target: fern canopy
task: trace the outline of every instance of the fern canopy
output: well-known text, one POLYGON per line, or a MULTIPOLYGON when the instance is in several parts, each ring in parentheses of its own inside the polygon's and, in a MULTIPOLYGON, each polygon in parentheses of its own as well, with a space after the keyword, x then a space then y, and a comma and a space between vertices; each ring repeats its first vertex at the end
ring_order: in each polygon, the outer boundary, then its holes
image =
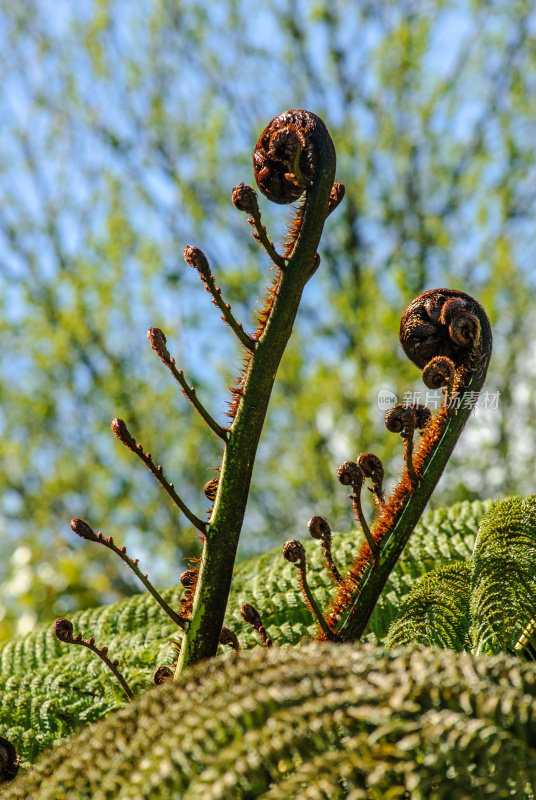
POLYGON ((418 581, 405 604, 400 615, 390 628, 386 644, 390 647, 414 642, 423 645, 428 645, 432 642, 440 647, 453 649, 459 651, 466 649, 469 621, 469 603, 471 568, 469 562, 462 561, 444 566, 431 571, 418 581))
POLYGON ((507 656, 474 656, 433 649, 395 651, 389 654, 373 644, 353 646, 314 643, 298 648, 257 649, 226 660, 217 659, 194 667, 179 680, 149 691, 108 718, 74 736, 42 757, 33 769, 5 788, 4 800, 19 798, 66 800, 145 800, 194 800, 256 798, 403 798, 529 798, 536 788, 534 767, 536 734, 536 667, 507 656))
MULTIPOLYGON (((81 648, 60 644, 53 634, 52 625, 38 627, 25 637, 15 638, 0 648, 0 734, 11 741, 25 762, 33 761, 41 751, 62 739, 78 725, 91 723, 123 705, 124 699, 114 680, 94 656, 81 648)), ((115 605, 89 610, 72 616, 75 632, 87 637, 94 636, 99 646, 108 645, 111 657, 120 659, 120 668, 134 692, 139 693, 150 687, 152 674, 157 665, 171 663, 175 654, 170 639, 177 636, 177 628, 148 595, 137 595, 115 605)), ((274 642, 281 645, 294 645, 316 635, 317 627, 303 601, 294 567, 282 559, 280 549, 240 564, 236 570, 225 624, 237 633, 242 647, 248 649, 257 645, 257 640, 238 612, 243 602, 253 603, 259 610, 274 642)), ((462 561, 472 552, 479 521, 492 502, 461 503, 425 514, 417 527, 371 619, 368 638, 374 641, 384 636, 391 621, 397 616, 402 600, 418 577, 447 559, 462 561)), ((306 542, 311 587, 320 605, 326 609, 333 591, 333 586, 323 566, 320 543, 310 540, 306 542)), ((357 532, 334 535, 333 553, 341 569, 350 563, 356 548, 357 532)), ((182 586, 163 591, 164 598, 174 607, 178 607, 182 586)))

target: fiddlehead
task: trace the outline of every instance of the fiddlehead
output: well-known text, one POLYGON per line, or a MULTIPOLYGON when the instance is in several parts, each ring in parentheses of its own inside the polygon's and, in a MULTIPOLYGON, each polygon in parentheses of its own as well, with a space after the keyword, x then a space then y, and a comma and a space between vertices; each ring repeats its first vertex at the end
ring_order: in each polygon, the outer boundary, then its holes
POLYGON ((342 579, 340 572, 334 562, 332 552, 332 533, 330 525, 325 518, 318 516, 314 516, 309 521, 307 526, 309 534, 312 538, 322 541, 322 549, 324 560, 328 573, 335 584, 341 583, 342 579))
MULTIPOLYGON (((217 478, 207 483, 204 494, 214 503, 207 523, 193 513, 164 474, 163 469, 131 434, 124 420, 117 418, 112 422, 112 430, 117 439, 143 462, 178 508, 200 533, 203 550, 198 569, 186 570, 180 578, 185 588, 180 615, 173 612, 171 616, 183 629, 176 672, 191 664, 215 655, 219 644, 238 543, 246 507, 256 452, 278 367, 291 334, 304 287, 321 262, 317 251, 326 218, 343 201, 344 185, 335 181, 335 149, 327 128, 319 117, 307 111, 293 109, 276 116, 261 134, 253 155, 255 178, 262 194, 275 203, 290 203, 302 199, 290 228, 283 255, 279 255, 262 225, 256 192, 244 184, 234 187, 231 200, 237 209, 251 215, 255 238, 263 245, 276 267, 276 277, 254 336, 248 336, 223 299, 205 255, 198 247, 187 246, 184 251, 185 261, 197 271, 223 318, 235 335, 245 355, 243 368, 233 388, 229 414, 232 423, 224 428, 204 408, 168 350, 166 336, 160 328, 151 327, 147 334, 151 347, 171 373, 192 405, 223 444, 223 455, 217 478)), ((157 600, 157 593, 123 548, 117 548, 112 540, 93 533, 86 522, 75 520, 75 529, 78 534, 111 548, 124 560, 157 600)), ((224 641, 233 638, 224 633, 224 641)))
POLYGON ((255 178, 259 189, 267 199, 279 204, 286 204, 294 202, 299 199, 307 187, 312 184, 315 172, 315 155, 311 134, 314 127, 324 123, 315 115, 303 110, 289 110, 272 119, 260 136, 255 149, 253 159, 255 178))
POLYGON ((359 638, 363 634, 377 599, 413 530, 450 456, 484 381, 491 354, 492 340, 490 325, 484 310, 474 299, 465 293, 446 289, 426 291, 408 305, 402 316, 400 328, 400 341, 405 353, 438 386, 448 386, 448 402, 444 403, 433 418, 425 408, 396 407, 386 414, 386 421, 391 429, 402 433, 406 441, 406 467, 398 483, 382 508, 370 532, 371 538, 381 550, 381 560, 371 570, 372 556, 368 543, 363 545, 342 584, 327 621, 331 629, 335 629, 345 639, 359 638), (414 427, 424 427, 415 451, 412 438, 414 427))
MULTIPOLYGON (((426 291, 409 304, 402 316, 400 327, 400 342, 408 358, 422 369, 435 357, 442 356, 450 358, 456 368, 462 367, 473 350, 479 347, 482 330, 481 314, 483 309, 472 297, 462 292, 444 289, 426 291)), ((486 316, 484 326, 489 333, 489 323, 486 316)))
POLYGON ((305 549, 302 543, 298 540, 291 539, 286 541, 283 547, 283 558, 290 563, 294 564, 299 574, 299 580, 301 589, 305 599, 306 604, 312 613, 326 638, 333 641, 337 640, 338 636, 332 632, 325 621, 321 611, 310 589, 307 578, 307 562, 305 549))
POLYGON ((357 464, 361 469, 366 478, 370 478, 372 482, 372 487, 369 487, 369 491, 371 491, 378 506, 383 508, 384 502, 383 481, 385 472, 381 459, 372 453, 365 453, 358 456, 357 464))

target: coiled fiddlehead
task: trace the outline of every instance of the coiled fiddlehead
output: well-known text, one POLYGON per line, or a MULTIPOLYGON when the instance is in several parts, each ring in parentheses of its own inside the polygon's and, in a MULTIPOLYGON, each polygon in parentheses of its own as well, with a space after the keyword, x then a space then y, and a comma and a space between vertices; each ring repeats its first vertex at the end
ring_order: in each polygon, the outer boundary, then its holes
POLYGON ((410 439, 406 439, 406 467, 397 485, 381 510, 371 531, 373 542, 380 548, 381 556, 372 567, 372 551, 368 543, 362 546, 338 593, 327 620, 329 626, 345 639, 359 638, 363 633, 379 596, 443 471, 483 384, 491 355, 492 337, 488 318, 478 302, 465 293, 447 289, 426 291, 408 305, 402 316, 400 328, 400 342, 408 358, 425 372, 435 386, 445 385, 447 389, 446 400, 432 419, 421 409, 406 412, 403 407, 386 415, 390 427, 408 438, 417 421, 425 428, 415 451, 410 439))
POLYGON ((262 132, 255 148, 253 159, 255 178, 260 191, 272 202, 283 204, 295 202, 312 183, 315 171, 315 155, 310 134, 314 126, 324 125, 316 115, 300 110, 290 110, 275 117, 262 132))

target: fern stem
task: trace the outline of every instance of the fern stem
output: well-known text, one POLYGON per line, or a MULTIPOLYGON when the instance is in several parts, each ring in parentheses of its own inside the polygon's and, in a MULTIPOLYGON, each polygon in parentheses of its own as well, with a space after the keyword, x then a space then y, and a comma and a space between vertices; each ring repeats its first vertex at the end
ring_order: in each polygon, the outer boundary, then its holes
POLYGON ((163 470, 161 465, 155 465, 150 452, 144 452, 142 445, 136 442, 135 438, 129 432, 125 422, 119 418, 115 418, 111 425, 114 435, 145 464, 175 504, 187 518, 201 533, 205 533, 207 526, 206 522, 199 519, 188 507, 176 492, 173 483, 168 482, 164 475, 163 470))
POLYGON ((214 304, 219 308, 222 313, 222 318, 229 326, 243 345, 251 352, 255 346, 255 341, 245 333, 241 323, 238 323, 232 314, 230 305, 225 303, 221 296, 221 289, 217 287, 207 259, 204 253, 198 248, 187 246, 184 252, 185 261, 191 266, 196 269, 207 291, 211 294, 214 304))
POLYGON ((184 394, 207 424, 212 431, 223 440, 226 441, 227 435, 227 431, 218 424, 204 407, 197 397, 195 389, 189 386, 184 377, 183 371, 176 368, 175 360, 170 354, 166 345, 167 340, 165 335, 160 328, 153 327, 148 330, 147 337, 151 345, 152 349, 156 351, 162 361, 168 368, 177 382, 180 386, 184 394))
MULTIPOLYGON (((236 413, 225 444, 217 494, 211 518, 207 527, 189 627, 183 638, 177 667, 176 676, 187 666, 216 653, 228 597, 239 538, 245 511, 256 452, 277 370, 291 333, 303 290, 310 276, 328 208, 335 170, 335 153, 331 137, 320 119, 303 111, 293 111, 281 115, 271 123, 298 125, 303 118, 314 149, 315 167, 314 183, 307 191, 286 267, 281 274, 264 327, 250 356, 236 413)), ((262 169, 263 181, 267 173, 262 169)))
POLYGON ((101 544, 114 552, 132 571, 160 606, 170 619, 182 629, 186 627, 186 621, 176 613, 162 597, 149 580, 147 573, 142 573, 138 565, 138 559, 133 559, 127 554, 126 547, 118 547, 115 543, 112 536, 105 538, 100 530, 96 535, 88 523, 78 518, 71 519, 71 527, 74 533, 86 540, 101 544))
MULTIPOLYGON (((490 326, 484 311, 479 307, 478 314, 482 335, 478 360, 470 365, 471 372, 460 394, 460 402, 457 408, 443 409, 440 413, 448 414, 443 430, 419 470, 419 480, 405 498, 400 509, 392 509, 395 516, 391 530, 382 542, 380 563, 367 570, 359 585, 354 589, 353 598, 337 615, 336 630, 345 641, 359 639, 363 634, 380 595, 384 588, 391 573, 423 512, 438 481, 451 455, 473 407, 471 403, 464 403, 464 396, 470 398, 479 392, 484 382, 491 354, 492 340, 490 326)), ((433 421, 428 429, 427 435, 432 435, 433 421)), ((422 446, 426 444, 423 436, 422 446)))

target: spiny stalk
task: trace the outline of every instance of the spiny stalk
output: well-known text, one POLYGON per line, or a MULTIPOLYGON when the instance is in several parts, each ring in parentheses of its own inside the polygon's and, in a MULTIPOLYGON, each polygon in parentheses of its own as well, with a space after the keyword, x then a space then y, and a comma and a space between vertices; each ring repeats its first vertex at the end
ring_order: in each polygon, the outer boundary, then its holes
POLYGON ((149 580, 147 573, 142 573, 138 566, 139 559, 132 559, 127 555, 126 546, 118 547, 115 543, 112 536, 106 537, 99 531, 95 534, 90 525, 82 519, 76 518, 71 520, 70 524, 73 532, 83 539, 101 544, 110 549, 127 565, 141 582, 172 621, 184 630, 186 625, 185 620, 176 613, 162 597, 149 580))
POLYGON ((343 582, 328 617, 328 623, 346 640, 359 639, 364 632, 380 593, 421 515, 445 467, 471 411, 472 404, 465 401, 478 394, 484 382, 491 354, 492 338, 489 322, 483 309, 473 298, 462 292, 446 289, 425 291, 407 307, 402 317, 400 328, 400 341, 407 356, 422 370, 436 358, 441 357, 443 376, 452 398, 457 397, 459 402, 445 402, 432 419, 421 409, 413 409, 415 427, 422 424, 423 430, 416 452, 406 445, 406 469, 378 516, 371 532, 374 541, 381 544, 382 561, 372 567, 368 545, 361 549, 343 582), (454 365, 455 374, 452 380, 448 360, 454 365))
POLYGON ((151 345, 151 348, 156 351, 162 361, 168 368, 175 379, 180 386, 184 394, 207 424, 212 431, 223 440, 226 441, 227 437, 227 430, 221 427, 213 418, 200 402, 198 398, 194 387, 190 387, 184 377, 183 371, 176 368, 175 360, 170 354, 166 346, 167 340, 165 335, 161 329, 152 326, 147 333, 147 337, 151 345))
POLYGON ((106 666, 114 675, 120 684, 128 700, 131 701, 134 696, 126 681, 118 670, 119 660, 111 661, 108 656, 108 647, 97 648, 93 637, 87 640, 83 639, 81 633, 75 636, 73 626, 70 620, 63 618, 58 618, 54 624, 54 633, 60 642, 83 646, 87 648, 101 659, 106 666))
POLYGON ((165 476, 161 465, 155 465, 150 452, 144 452, 142 445, 136 442, 135 438, 129 432, 125 422, 121 419, 117 418, 112 421, 111 427, 114 434, 120 441, 144 463, 177 506, 194 526, 202 533, 205 534, 207 529, 207 524, 198 518, 186 505, 176 492, 173 483, 168 482, 165 476))

